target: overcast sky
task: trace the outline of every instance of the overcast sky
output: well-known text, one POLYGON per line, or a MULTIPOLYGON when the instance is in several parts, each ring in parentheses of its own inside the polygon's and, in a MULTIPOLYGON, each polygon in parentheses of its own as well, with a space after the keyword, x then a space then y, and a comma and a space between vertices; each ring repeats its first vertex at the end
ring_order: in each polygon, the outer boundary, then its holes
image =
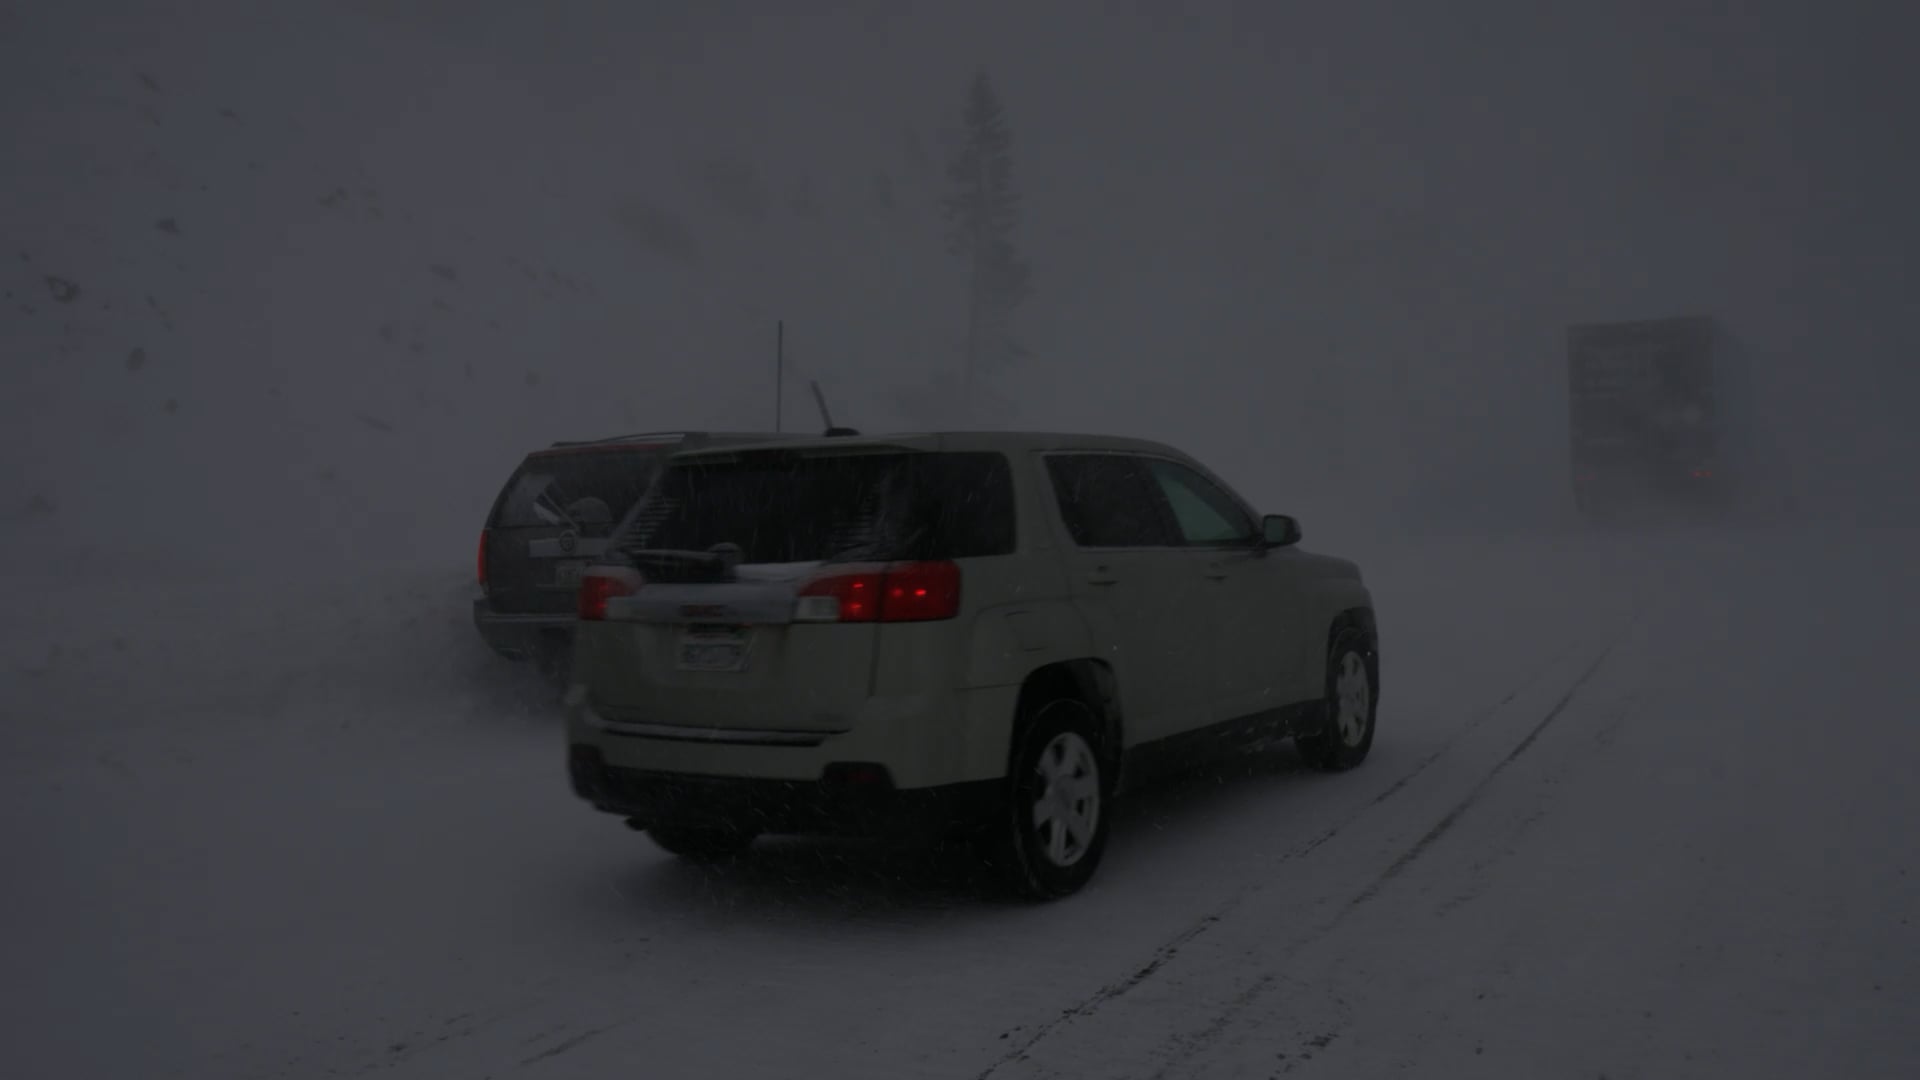
POLYGON ((1035 290, 1021 326, 1035 360, 1005 380, 1010 426, 1111 430, 1164 438, 1201 453, 1264 505, 1373 519, 1470 501, 1544 515, 1564 505, 1564 325, 1690 311, 1718 315, 1755 349, 1798 457, 1836 497, 1884 490, 1912 462, 1914 239, 1913 9, 1899 4, 862 4, 366 3, 10 6, 0 13, 0 113, 10 160, 0 179, 6 365, 0 524, 19 540, 101 535, 136 507, 152 535, 196 544, 205 523, 323 506, 316 532, 341 552, 362 553, 372 536, 433 548, 475 527, 507 467, 530 444, 624 428, 761 427, 770 422, 772 321, 787 319, 796 369, 827 384, 845 421, 872 429, 912 424, 911 393, 957 361, 962 304, 954 269, 940 251, 939 170, 969 74, 989 70, 1009 110, 1035 290), (83 290, 62 303, 49 275, 83 290))

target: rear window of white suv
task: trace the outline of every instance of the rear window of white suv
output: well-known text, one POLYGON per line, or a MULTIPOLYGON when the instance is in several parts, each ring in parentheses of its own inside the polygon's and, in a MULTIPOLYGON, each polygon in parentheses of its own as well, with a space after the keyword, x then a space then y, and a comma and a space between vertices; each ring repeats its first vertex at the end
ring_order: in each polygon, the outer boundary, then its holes
POLYGON ((630 554, 645 550, 708 551, 720 544, 738 544, 746 563, 790 563, 824 561, 957 559, 1011 554, 1016 546, 1011 470, 1003 454, 988 452, 866 452, 822 455, 779 451, 752 451, 679 463, 667 469, 616 545, 630 554))

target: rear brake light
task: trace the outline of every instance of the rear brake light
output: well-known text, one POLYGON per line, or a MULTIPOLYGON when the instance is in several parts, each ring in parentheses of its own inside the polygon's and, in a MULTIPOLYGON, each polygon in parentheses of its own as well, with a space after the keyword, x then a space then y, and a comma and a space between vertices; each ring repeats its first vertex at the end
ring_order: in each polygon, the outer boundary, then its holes
POLYGON ((798 593, 795 616, 798 621, 813 622, 864 622, 877 621, 879 617, 879 602, 885 578, 883 570, 843 572, 809 581, 798 593))
POLYGON ((955 617, 959 611, 960 569, 954 562, 934 561, 885 564, 848 569, 810 581, 799 591, 794 618, 802 622, 903 622, 944 620, 955 617))
POLYGON ((480 535, 477 558, 477 578, 479 586, 484 589, 487 584, 487 553, 488 531, 484 529, 480 535))
POLYGON ((953 618, 958 614, 960 590, 960 570, 953 562, 939 561, 898 565, 887 572, 882 599, 881 621, 927 621, 953 618))
POLYGON ((637 593, 642 583, 641 575, 637 571, 622 567, 593 567, 583 576, 578 597, 578 618, 587 621, 602 621, 608 617, 609 602, 614 599, 631 596, 637 593))

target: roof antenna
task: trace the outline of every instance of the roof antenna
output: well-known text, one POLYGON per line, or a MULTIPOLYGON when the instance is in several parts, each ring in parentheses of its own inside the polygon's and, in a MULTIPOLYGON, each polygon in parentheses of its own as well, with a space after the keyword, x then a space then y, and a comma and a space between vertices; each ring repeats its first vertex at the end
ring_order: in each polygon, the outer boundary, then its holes
POLYGON ((832 421, 826 401, 817 380, 809 380, 810 387, 820 413, 825 430, 825 437, 857 436, 860 432, 851 428, 836 427, 832 421))

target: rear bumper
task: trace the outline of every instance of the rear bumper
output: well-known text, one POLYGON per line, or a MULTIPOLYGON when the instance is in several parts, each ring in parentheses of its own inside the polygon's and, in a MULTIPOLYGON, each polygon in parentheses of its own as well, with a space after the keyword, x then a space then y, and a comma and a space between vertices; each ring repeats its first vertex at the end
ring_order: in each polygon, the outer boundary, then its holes
POLYGON ((896 789, 922 789, 1003 778, 1019 691, 1018 686, 978 688, 939 694, 870 697, 831 730, 806 730, 771 718, 757 730, 693 724, 674 716, 603 715, 591 700, 588 687, 575 683, 566 696, 566 722, 570 745, 594 748, 610 766, 643 773, 802 783, 820 781, 842 762, 870 763, 884 769, 896 789))
POLYGON ((565 639, 572 634, 575 621, 573 615, 548 613, 532 614, 505 613, 494 611, 488 598, 480 597, 473 600, 473 618, 476 629, 488 646, 501 655, 518 660, 531 659, 543 645, 556 638, 565 639))
POLYGON ((991 821, 1000 805, 1000 781, 977 781, 911 789, 898 789, 883 766, 843 762, 827 768, 816 781, 694 775, 612 766, 597 746, 573 744, 569 756, 569 774, 574 793, 599 810, 627 818, 634 827, 713 825, 774 834, 837 834, 935 837, 978 829, 991 821))

